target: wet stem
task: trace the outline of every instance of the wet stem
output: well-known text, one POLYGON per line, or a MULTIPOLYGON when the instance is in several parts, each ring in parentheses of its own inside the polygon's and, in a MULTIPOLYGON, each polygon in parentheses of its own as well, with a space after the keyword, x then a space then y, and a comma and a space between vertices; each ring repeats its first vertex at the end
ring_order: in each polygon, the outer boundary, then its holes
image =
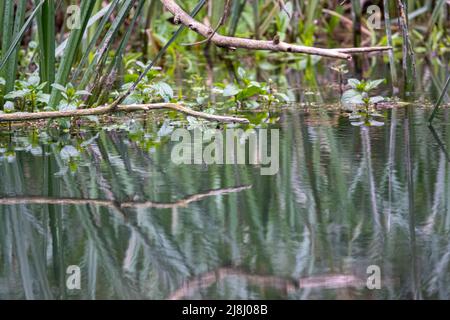
POLYGON ((368 115, 369 111, 370 99, 367 98, 363 100, 365 105, 366 112, 368 115))

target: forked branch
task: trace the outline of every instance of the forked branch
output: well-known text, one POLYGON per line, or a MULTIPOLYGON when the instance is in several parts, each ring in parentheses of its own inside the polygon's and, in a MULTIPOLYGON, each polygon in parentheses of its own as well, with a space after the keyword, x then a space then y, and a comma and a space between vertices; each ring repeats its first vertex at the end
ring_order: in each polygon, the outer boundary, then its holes
POLYGON ((360 53, 391 50, 391 47, 379 47, 357 48, 333 49, 327 49, 291 44, 277 40, 269 41, 226 36, 220 35, 211 28, 201 23, 193 18, 187 13, 173 0, 160 0, 165 8, 175 16, 174 21, 181 23, 209 40, 217 46, 233 49, 240 48, 252 50, 264 50, 280 52, 288 52, 315 55, 339 59, 345 59, 350 60, 353 53, 360 53))

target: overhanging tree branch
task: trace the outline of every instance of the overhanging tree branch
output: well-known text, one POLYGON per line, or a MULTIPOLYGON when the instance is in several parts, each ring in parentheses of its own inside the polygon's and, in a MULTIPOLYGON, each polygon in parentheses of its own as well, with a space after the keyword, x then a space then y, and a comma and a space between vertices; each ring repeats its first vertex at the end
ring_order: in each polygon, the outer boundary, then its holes
POLYGON ((345 59, 350 60, 353 53, 360 53, 391 50, 393 47, 379 47, 332 49, 325 49, 291 44, 275 40, 273 41, 261 40, 224 36, 217 33, 211 28, 197 21, 188 14, 173 0, 160 0, 165 8, 175 16, 174 21, 181 23, 194 31, 208 39, 217 46, 233 49, 240 48, 252 50, 264 50, 282 52, 288 52, 315 55, 339 59, 345 59))

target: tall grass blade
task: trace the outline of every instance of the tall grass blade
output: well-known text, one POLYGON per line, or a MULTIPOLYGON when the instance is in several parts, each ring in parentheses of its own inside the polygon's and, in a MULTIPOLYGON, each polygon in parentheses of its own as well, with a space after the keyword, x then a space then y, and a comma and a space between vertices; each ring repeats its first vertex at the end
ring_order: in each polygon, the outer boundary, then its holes
POLYGON ((72 82, 77 79, 82 70, 83 66, 85 65, 88 60, 90 52, 91 52, 101 35, 104 30, 107 23, 109 22, 112 15, 120 0, 114 0, 112 3, 108 4, 107 11, 98 25, 94 34, 87 48, 86 49, 84 54, 76 70, 72 76, 72 82))
MULTIPOLYGON (((62 85, 66 85, 69 75, 75 61, 75 57, 78 49, 79 49, 82 38, 86 30, 87 25, 92 12, 95 5, 95 1, 83 1, 81 4, 81 27, 78 29, 76 28, 72 30, 70 34, 69 39, 59 66, 58 71, 55 78, 55 83, 62 85)), ((53 88, 51 94, 49 103, 50 107, 56 108, 58 102, 60 97, 60 93, 57 89, 53 88)))
POLYGON ((38 32, 40 56, 40 73, 41 81, 47 83, 44 89, 46 93, 50 92, 51 85, 55 80, 55 45, 56 41, 55 22, 55 0, 50 0, 46 1, 42 1, 43 5, 37 16, 38 32))
MULTIPOLYGON (((392 31, 390 19, 389 6, 388 0, 383 0, 384 8, 384 13, 385 25, 387 40, 388 46, 393 47, 392 35, 392 31)), ((390 67, 392 84, 396 87, 397 85, 397 76, 395 64, 395 59, 393 49, 388 51, 390 67)))
MULTIPOLYGON (((137 86, 144 78, 147 74, 155 65, 164 54, 171 45, 182 32, 185 28, 185 26, 181 25, 170 39, 165 45, 158 53, 157 55, 140 75, 138 78, 128 90, 118 98, 115 102, 117 104, 121 103, 129 94, 135 90, 137 86)), ((193 10, 190 15, 194 17, 198 14, 206 2, 206 0, 200 0, 197 4, 193 10)))

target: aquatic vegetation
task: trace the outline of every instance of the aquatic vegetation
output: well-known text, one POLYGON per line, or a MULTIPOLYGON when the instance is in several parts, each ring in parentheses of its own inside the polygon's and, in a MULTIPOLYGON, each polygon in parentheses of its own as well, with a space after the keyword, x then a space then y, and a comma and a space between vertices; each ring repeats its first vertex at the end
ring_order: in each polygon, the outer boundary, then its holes
POLYGON ((349 108, 353 112, 350 116, 350 120, 359 120, 364 119, 361 121, 356 121, 352 122, 353 125, 358 126, 362 125, 377 126, 383 125, 383 123, 376 120, 374 118, 383 116, 374 110, 374 106, 378 103, 382 102, 386 99, 381 96, 371 96, 371 92, 380 85, 385 82, 385 79, 373 80, 360 80, 352 78, 348 80, 348 84, 351 88, 343 93, 341 101, 344 106, 349 108))
POLYGON ((65 87, 56 83, 51 86, 60 92, 63 98, 59 103, 58 109, 61 111, 70 111, 75 110, 84 106, 83 97, 91 95, 91 93, 85 90, 76 90, 73 85, 69 83, 65 87))
POLYGON ((202 0, 0 0, 0 298, 22 299, 168 299, 317 299, 366 298, 371 299, 450 298, 450 179, 447 146, 450 142, 449 108, 437 109, 447 103, 450 7, 447 0, 344 1, 202 0), (236 128, 236 141, 255 166, 235 163, 176 163, 172 157, 174 131, 181 128, 191 130, 192 156, 201 156, 208 137, 236 128), (280 162, 272 177, 260 176, 265 148, 259 137, 251 142, 246 130, 280 132, 265 145, 280 162), (66 267, 76 264, 82 269, 82 290, 72 291, 65 286, 66 267), (372 291, 365 287, 367 265, 382 268, 383 288, 372 291), (437 127, 431 134, 423 122, 430 115, 437 127), (369 5, 378 4, 379 14, 371 16, 369 5))
POLYGON ((30 75, 27 80, 20 80, 16 81, 15 85, 14 90, 5 95, 3 99, 14 101, 17 110, 35 112, 33 111, 39 108, 42 109, 48 104, 49 100, 49 95, 44 93, 44 89, 47 83, 41 83, 40 77, 36 75, 30 75))
POLYGON ((216 83, 216 91, 220 92, 224 97, 231 98, 239 105, 243 105, 255 108, 259 106, 259 102, 263 102, 268 105, 275 104, 286 103, 290 101, 290 98, 284 93, 280 93, 275 87, 272 80, 270 78, 267 83, 265 82, 259 82, 251 79, 243 68, 239 67, 237 71, 242 85, 236 83, 232 83, 227 85, 220 83, 216 83))

